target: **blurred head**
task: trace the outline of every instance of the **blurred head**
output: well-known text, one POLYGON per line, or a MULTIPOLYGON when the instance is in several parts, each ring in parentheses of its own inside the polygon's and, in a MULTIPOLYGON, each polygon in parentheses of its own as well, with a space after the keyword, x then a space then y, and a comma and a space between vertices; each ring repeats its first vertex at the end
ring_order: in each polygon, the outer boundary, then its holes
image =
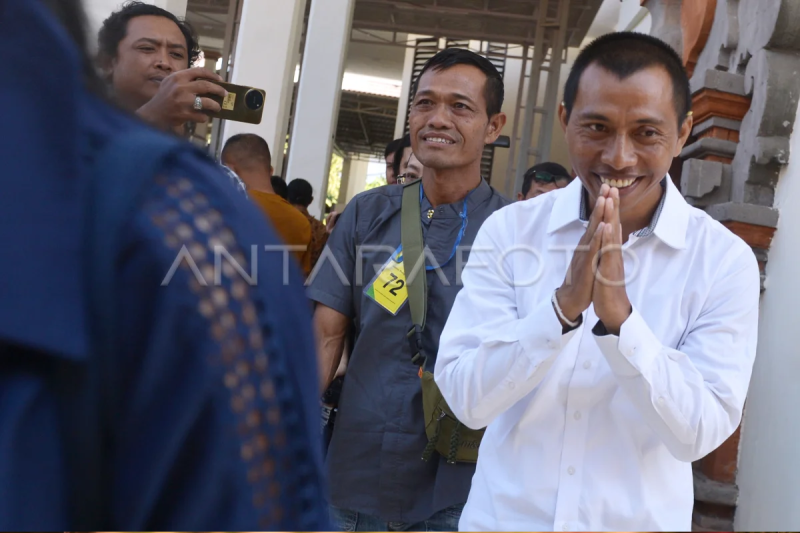
POLYGON ((408 155, 411 151, 411 143, 410 136, 407 134, 398 140, 400 141, 397 145, 392 160, 392 167, 396 183, 396 178, 401 172, 400 166, 403 161, 408 159, 408 155))
POLYGON ((306 208, 313 202, 313 187, 307 180, 297 178, 293 180, 288 184, 287 195, 287 199, 292 204, 306 208))
POLYGON ((424 166, 437 171, 462 169, 468 173, 478 172, 484 146, 496 140, 506 122, 506 116, 501 112, 504 90, 502 78, 492 63, 485 58, 468 50, 452 48, 440 52, 426 63, 417 82, 409 116, 410 135, 414 153, 424 166))
POLYGON ((115 12, 104 21, 98 36, 98 62, 118 101, 127 109, 134 110, 149 102, 158 91, 161 81, 172 73, 189 68, 199 56, 200 51, 196 35, 190 25, 164 9, 138 1, 127 1, 119 11, 115 12))
POLYGON ((674 157, 679 155, 691 131, 692 121, 689 111, 691 102, 688 77, 678 54, 662 41, 644 34, 623 32, 605 35, 592 42, 580 53, 573 66, 565 86, 563 103, 559 110, 559 118, 564 130, 573 168, 588 192, 593 206, 603 182, 619 189, 621 217, 638 217, 655 207, 661 195, 659 183, 667 173, 674 157))
POLYGON ((283 178, 280 176, 273 175, 270 179, 271 183, 274 193, 288 201, 288 186, 283 178))
POLYGON ((267 142, 260 136, 253 134, 239 134, 231 137, 227 140, 221 154, 221 162, 235 172, 244 182, 249 189, 273 192, 271 181, 272 174, 271 155, 267 142))
POLYGON ((396 183, 396 173, 394 168, 395 152, 402 146, 403 138, 399 139, 396 139, 390 142, 386 147, 384 153, 386 168, 386 176, 387 184, 391 185, 396 183))
POLYGON ((424 168, 420 161, 416 157, 412 151, 411 147, 408 147, 403 150, 403 154, 400 163, 399 169, 400 173, 396 176, 399 183, 408 183, 422 177, 424 168))
POLYGON ((566 187, 573 179, 565 168, 557 163, 547 162, 535 165, 526 171, 522 188, 522 192, 517 195, 518 200, 526 200, 560 188, 566 187))

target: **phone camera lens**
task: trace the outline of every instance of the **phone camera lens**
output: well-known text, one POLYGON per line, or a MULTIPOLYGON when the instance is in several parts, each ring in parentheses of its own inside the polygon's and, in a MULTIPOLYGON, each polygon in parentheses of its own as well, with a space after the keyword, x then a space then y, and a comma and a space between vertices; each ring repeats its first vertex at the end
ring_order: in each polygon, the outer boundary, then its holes
POLYGON ((263 94, 259 91, 254 89, 250 89, 245 95, 245 103, 248 109, 256 111, 262 108, 264 104, 264 98, 263 94))

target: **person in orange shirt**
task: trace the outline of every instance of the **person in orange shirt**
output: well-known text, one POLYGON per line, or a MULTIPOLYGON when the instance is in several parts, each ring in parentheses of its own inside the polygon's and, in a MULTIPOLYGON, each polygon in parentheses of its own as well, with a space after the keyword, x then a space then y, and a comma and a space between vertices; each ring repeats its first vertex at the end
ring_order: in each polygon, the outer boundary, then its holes
POLYGON ((294 252, 306 276, 310 273, 311 265, 310 245, 312 236, 310 223, 305 216, 274 191, 271 181, 272 174, 271 155, 268 143, 256 134, 239 134, 229 138, 223 149, 221 157, 222 163, 238 175, 246 185, 248 194, 253 201, 260 206, 286 244, 303 248, 294 252))

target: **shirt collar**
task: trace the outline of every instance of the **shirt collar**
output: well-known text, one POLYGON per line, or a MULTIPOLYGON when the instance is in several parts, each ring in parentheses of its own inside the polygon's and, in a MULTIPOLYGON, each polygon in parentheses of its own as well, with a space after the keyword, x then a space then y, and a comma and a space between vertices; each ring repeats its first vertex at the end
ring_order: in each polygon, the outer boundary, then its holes
MULTIPOLYGON (((468 213, 483 203, 492 196, 493 192, 492 188, 485 179, 481 178, 479 185, 474 189, 469 192, 466 198, 467 202, 467 211, 468 213)), ((436 209, 451 216, 458 217, 463 209, 464 200, 462 199, 453 203, 441 205, 436 209)), ((423 188, 423 197, 421 205, 423 212, 432 208, 423 188)))
MULTIPOLYGON (((673 183, 668 174, 660 183, 665 190, 657 207, 650 224, 646 227, 638 231, 634 235, 641 238, 654 234, 667 245, 677 249, 682 249, 685 245, 685 236, 688 225, 689 213, 689 207, 673 183)), ((580 179, 574 179, 555 200, 547 229, 548 233, 552 233, 574 222, 588 220, 586 198, 583 185, 580 179)))

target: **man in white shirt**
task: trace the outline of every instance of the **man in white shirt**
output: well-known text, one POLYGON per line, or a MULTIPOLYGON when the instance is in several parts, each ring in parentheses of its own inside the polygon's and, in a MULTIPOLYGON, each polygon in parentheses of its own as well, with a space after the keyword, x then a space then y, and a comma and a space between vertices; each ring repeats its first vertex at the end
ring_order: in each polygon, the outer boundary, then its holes
POLYGON ((692 128, 688 78, 676 53, 660 40, 641 34, 621 33, 600 37, 580 53, 566 84, 560 115, 577 179, 567 187, 499 210, 484 223, 473 246, 460 291, 441 338, 434 377, 455 415, 469 428, 487 427, 471 491, 459 525, 459 530, 614 530, 619 531, 690 530, 693 501, 692 462, 715 450, 739 425, 756 349, 760 270, 749 246, 703 212, 688 205, 667 174, 672 158, 678 156, 692 128))

